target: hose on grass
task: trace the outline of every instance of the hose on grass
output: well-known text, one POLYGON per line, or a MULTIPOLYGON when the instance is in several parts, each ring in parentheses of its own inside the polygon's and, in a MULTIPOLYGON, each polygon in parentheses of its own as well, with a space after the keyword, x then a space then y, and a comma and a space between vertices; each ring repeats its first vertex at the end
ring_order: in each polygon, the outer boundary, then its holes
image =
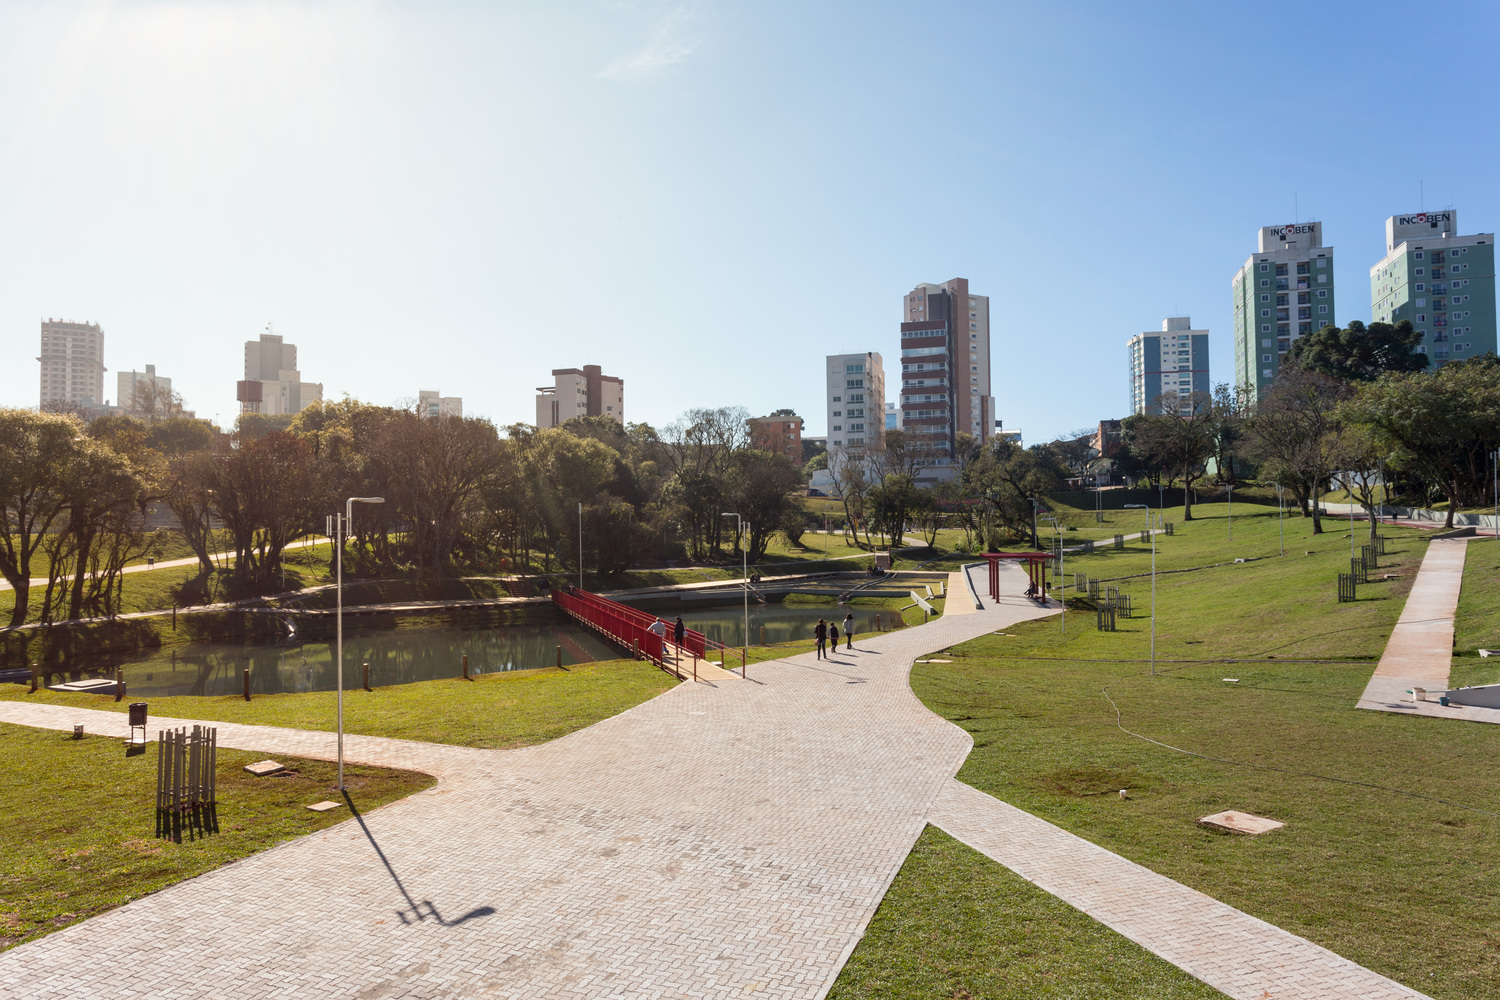
POLYGON ((1213 756, 1173 746, 1127 729, 1123 726, 1122 711, 1110 695, 1107 686, 1101 691, 1116 713, 1116 725, 1119 730, 1128 735, 1174 752, 1213 762, 1245 767, 1373 789, 1418 799, 1434 802, 1500 819, 1500 813, 1482 809, 1438 797, 1363 781, 1325 775, 1313 772, 1241 761, 1213 756))

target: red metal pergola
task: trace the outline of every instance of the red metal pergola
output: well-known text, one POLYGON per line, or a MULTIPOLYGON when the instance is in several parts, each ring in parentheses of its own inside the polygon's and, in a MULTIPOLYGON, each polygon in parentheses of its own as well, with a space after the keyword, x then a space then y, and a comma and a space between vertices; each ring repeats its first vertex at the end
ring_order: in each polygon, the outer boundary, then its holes
POLYGON ((1001 596, 999 586, 999 566, 1001 560, 1013 560, 1025 562, 1028 576, 1038 595, 1045 600, 1046 592, 1045 563, 1053 557, 1045 552, 1017 553, 990 552, 983 554, 988 563, 989 575, 989 591, 991 598, 998 601, 1001 596))

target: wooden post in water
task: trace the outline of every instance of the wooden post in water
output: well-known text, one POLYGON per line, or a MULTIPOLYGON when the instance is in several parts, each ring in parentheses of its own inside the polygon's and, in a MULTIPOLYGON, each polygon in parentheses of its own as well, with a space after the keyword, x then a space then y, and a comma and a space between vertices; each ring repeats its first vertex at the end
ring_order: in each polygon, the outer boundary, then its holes
POLYGON ((766 632, 765 627, 763 624, 760 628, 760 644, 765 646, 766 642, 766 632))
POLYGON ((242 671, 243 687, 243 699, 248 702, 251 701, 250 672, 251 673, 250 669, 247 665, 242 671))

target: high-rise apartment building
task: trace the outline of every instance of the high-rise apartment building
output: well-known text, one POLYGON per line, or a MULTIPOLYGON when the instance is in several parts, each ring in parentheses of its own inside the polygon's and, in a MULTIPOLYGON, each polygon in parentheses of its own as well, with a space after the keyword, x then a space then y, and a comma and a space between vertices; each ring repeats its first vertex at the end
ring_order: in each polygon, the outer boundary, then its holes
POLYGON ((991 392, 989 297, 971 293, 967 279, 957 277, 941 285, 921 283, 904 297, 901 330, 902 393, 900 398, 901 424, 908 444, 921 444, 929 450, 938 469, 952 465, 957 433, 969 433, 982 443, 994 435, 995 402, 991 392))
POLYGON ((586 365, 581 369, 553 369, 554 386, 537 387, 536 406, 536 425, 541 428, 555 427, 575 417, 596 416, 608 416, 623 424, 623 378, 603 375, 601 365, 586 365))
POLYGON ((442 417, 463 417, 462 397, 442 397, 438 390, 419 390, 418 403, 418 413, 422 418, 431 419, 442 417))
POLYGON ((131 371, 117 372, 117 406, 125 412, 132 415, 161 414, 165 404, 170 404, 172 392, 172 383, 170 378, 157 375, 155 365, 147 364, 144 372, 131 371))
POLYGON ((1449 362, 1497 350, 1494 234, 1458 235, 1456 209, 1391 216, 1386 221, 1386 256, 1370 270, 1373 321, 1393 323, 1409 320, 1424 339, 1416 350, 1431 355, 1430 370, 1449 362))
POLYGON ((1232 281, 1235 334, 1235 387, 1260 393, 1274 380, 1281 360, 1295 339, 1335 322, 1333 247, 1324 247, 1321 221, 1260 228, 1258 249, 1239 270, 1232 281))
POLYGON ((882 356, 876 352, 830 355, 826 360, 827 383, 826 400, 829 455, 831 464, 846 456, 859 455, 878 448, 883 440, 885 401, 885 381, 882 356))
POLYGON ((747 425, 752 447, 763 450, 779 452, 785 455, 795 464, 802 465, 802 418, 790 409, 779 409, 767 416, 748 418, 747 425))
POLYGON ((260 334, 258 341, 246 341, 244 347, 244 379, 237 383, 237 397, 243 413, 258 413, 268 415, 285 415, 297 413, 311 403, 321 401, 323 397, 323 384, 303 382, 297 364, 297 347, 284 342, 282 335, 260 334))
POLYGON ((1190 317, 1169 317, 1164 320, 1160 332, 1144 332, 1131 337, 1129 345, 1131 412, 1135 414, 1161 414, 1163 395, 1186 398, 1195 393, 1207 394, 1211 391, 1209 372, 1208 330, 1192 330, 1190 317))
POLYGON ((104 334, 99 325, 49 319, 41 322, 40 339, 40 405, 88 408, 103 407, 103 377, 106 369, 103 363, 104 334))

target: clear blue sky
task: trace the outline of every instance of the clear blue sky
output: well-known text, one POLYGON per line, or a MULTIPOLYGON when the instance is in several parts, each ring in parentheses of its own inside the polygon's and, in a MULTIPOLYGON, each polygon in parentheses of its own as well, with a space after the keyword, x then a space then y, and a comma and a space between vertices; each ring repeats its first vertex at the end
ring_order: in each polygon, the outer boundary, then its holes
POLYGON ((1232 379, 1229 281, 1264 225, 1319 218, 1336 253, 1338 322, 1369 319, 1368 267, 1383 254, 1383 218, 1396 211, 1456 206, 1463 232, 1497 231, 1494 4, 1327 3, 1276 8, 1194 3, 640 3, 548 1, 528 4, 6 3, 0 15, 0 403, 36 405, 38 320, 50 317, 101 322, 106 332, 106 394, 114 396, 114 372, 155 363, 201 415, 232 421, 244 342, 271 324, 297 346, 304 378, 372 402, 393 403, 428 387, 464 397, 466 411, 504 423, 534 419, 533 396, 553 368, 595 363, 625 378, 627 418, 664 424, 691 406, 795 407, 822 434, 822 355, 874 348, 897 364, 900 295, 916 283, 962 276, 991 297, 998 414, 1031 443, 1127 411, 1126 339, 1177 313, 1212 331, 1214 380, 1232 379))

